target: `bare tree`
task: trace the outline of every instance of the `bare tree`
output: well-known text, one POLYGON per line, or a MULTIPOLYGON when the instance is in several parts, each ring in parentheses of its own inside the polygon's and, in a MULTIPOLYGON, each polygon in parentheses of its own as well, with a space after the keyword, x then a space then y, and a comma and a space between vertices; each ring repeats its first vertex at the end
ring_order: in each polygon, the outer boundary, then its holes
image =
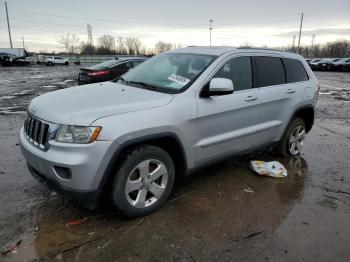
POLYGON ((118 37, 116 38, 116 42, 117 48, 119 53, 123 55, 124 54, 126 53, 125 46, 125 39, 122 37, 118 37))
POLYGON ((60 45, 65 49, 67 53, 72 54, 76 53, 78 51, 79 45, 79 37, 75 34, 66 33, 66 34, 61 35, 57 40, 60 45))
POLYGON ((80 53, 82 54, 91 55, 93 54, 95 50, 95 46, 92 44, 87 43, 83 42, 81 42, 80 47, 80 53))
POLYGON ((128 54, 131 55, 135 53, 134 48, 134 39, 132 38, 127 37, 126 39, 125 37, 125 44, 127 51, 128 54))
POLYGON ((168 43, 161 41, 160 41, 155 44, 155 49, 157 53, 160 53, 171 50, 173 47, 174 46, 170 43, 168 43))
POLYGON ((99 44, 101 49, 107 54, 111 54, 115 52, 115 38, 113 36, 109 35, 104 35, 98 39, 99 44))
POLYGON ((136 38, 133 38, 133 42, 134 52, 135 55, 140 55, 141 53, 142 41, 141 43, 140 39, 136 38))

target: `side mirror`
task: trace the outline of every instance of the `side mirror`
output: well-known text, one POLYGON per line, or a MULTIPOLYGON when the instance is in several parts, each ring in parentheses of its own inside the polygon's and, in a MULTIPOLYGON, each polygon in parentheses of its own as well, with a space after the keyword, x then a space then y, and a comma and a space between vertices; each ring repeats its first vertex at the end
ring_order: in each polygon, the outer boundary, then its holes
POLYGON ((234 89, 233 83, 231 79, 223 78, 214 78, 209 82, 209 86, 205 88, 202 92, 201 96, 204 97, 217 96, 231 94, 233 93, 234 89))

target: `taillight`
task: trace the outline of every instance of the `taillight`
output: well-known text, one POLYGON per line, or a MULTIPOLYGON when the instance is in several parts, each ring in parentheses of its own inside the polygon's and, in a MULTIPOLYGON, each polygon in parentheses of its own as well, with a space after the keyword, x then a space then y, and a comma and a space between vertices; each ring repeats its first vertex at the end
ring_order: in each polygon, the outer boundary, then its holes
POLYGON ((95 77, 96 76, 101 76, 109 74, 110 71, 106 70, 103 70, 99 71, 91 72, 87 73, 87 75, 95 77))
POLYGON ((318 94, 320 91, 320 87, 321 87, 319 83, 317 85, 317 90, 318 94))

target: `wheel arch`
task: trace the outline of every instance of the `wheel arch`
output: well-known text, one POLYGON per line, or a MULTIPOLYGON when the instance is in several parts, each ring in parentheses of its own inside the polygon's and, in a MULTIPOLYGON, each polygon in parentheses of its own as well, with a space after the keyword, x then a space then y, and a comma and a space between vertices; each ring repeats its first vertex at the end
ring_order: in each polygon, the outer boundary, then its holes
POLYGON ((300 118, 304 121, 307 134, 310 131, 314 123, 315 113, 314 107, 311 105, 307 105, 305 106, 300 107, 296 110, 295 110, 290 120, 291 121, 295 118, 300 118))
POLYGON ((176 177, 180 177, 187 172, 187 162, 186 153, 182 143, 178 136, 175 133, 167 132, 163 133, 149 135, 132 139, 120 144, 113 154, 104 172, 98 187, 99 191, 103 191, 103 189, 110 183, 106 183, 112 178, 112 172, 118 163, 118 159, 119 160, 126 154, 132 150, 137 146, 146 144, 153 145, 160 147, 168 153, 174 162, 176 173, 176 177))

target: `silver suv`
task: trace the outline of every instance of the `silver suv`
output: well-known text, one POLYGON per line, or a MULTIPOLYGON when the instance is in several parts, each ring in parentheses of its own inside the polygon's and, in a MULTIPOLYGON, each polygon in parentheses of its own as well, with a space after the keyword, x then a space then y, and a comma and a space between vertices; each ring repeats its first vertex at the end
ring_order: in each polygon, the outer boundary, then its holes
POLYGON ((297 54, 271 50, 222 47, 188 47, 160 54, 146 61, 116 81, 88 85, 52 92, 35 98, 29 106, 23 127, 20 132, 20 144, 31 174, 58 192, 81 201, 89 208, 95 208, 102 191, 108 193, 114 206, 127 216, 141 216, 156 210, 164 203, 171 193, 175 179, 213 162, 262 147, 273 146, 277 152, 285 156, 298 155, 303 145, 305 135, 312 127, 319 86, 313 73, 303 58, 297 54))

